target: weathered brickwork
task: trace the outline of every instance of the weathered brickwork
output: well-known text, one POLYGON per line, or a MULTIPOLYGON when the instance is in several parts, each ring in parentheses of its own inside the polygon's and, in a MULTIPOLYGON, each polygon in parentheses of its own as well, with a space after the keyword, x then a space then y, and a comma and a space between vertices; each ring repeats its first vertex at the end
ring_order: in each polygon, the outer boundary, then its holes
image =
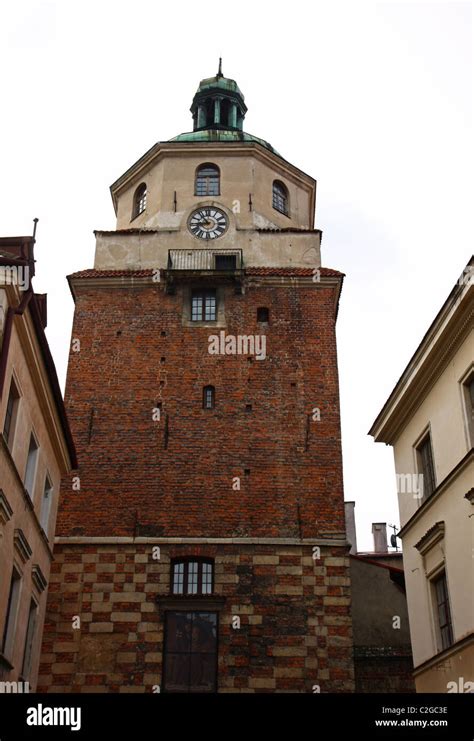
POLYGON ((387 650, 386 655, 376 656, 370 656, 370 648, 363 656, 361 651, 356 652, 354 659, 355 681, 355 692, 360 693, 415 693, 415 687, 413 676, 413 662, 410 646, 404 655, 398 655, 394 650, 391 656, 387 650))
POLYGON ((353 690, 352 649, 350 618, 350 594, 347 559, 340 556, 340 549, 321 548, 320 558, 313 558, 314 552, 311 546, 218 545, 160 546, 160 560, 153 559, 153 545, 91 545, 77 544, 58 547, 51 580, 48 617, 44 640, 39 692, 152 692, 161 689, 163 650, 163 608, 159 601, 170 594, 170 558, 197 554, 215 559, 215 596, 223 598, 219 613, 218 692, 337 692, 353 690), (240 629, 232 626, 234 616, 240 617, 240 629), (75 616, 80 616, 80 627, 72 628, 75 616))
POLYGON ((79 455, 81 491, 73 491, 70 481, 63 486, 57 533, 61 535, 121 535, 231 537, 312 537, 345 533, 344 519, 335 325, 335 306, 339 282, 314 284, 309 276, 305 285, 266 285, 264 280, 255 278, 242 295, 236 294, 234 286, 225 286, 226 335, 266 334, 266 359, 259 361, 253 356, 208 354, 208 336, 220 331, 219 327, 187 327, 182 324, 184 287, 178 286, 175 296, 166 294, 161 283, 128 288, 84 285, 78 288, 72 337, 80 341, 80 351, 70 353, 66 394, 66 404, 79 455), (216 409, 202 409, 203 386, 210 384, 216 387, 216 409), (257 308, 263 306, 270 309, 270 324, 257 324, 257 308), (152 412, 161 404, 161 421, 153 421, 152 412), (240 477, 240 491, 232 491, 234 477, 240 477), (312 409, 319 408, 321 421, 313 420, 312 409))
POLYGON ((185 314, 189 286, 183 282, 167 293, 164 280, 154 284, 148 270, 102 276, 95 271, 73 280, 76 306, 65 400, 79 455, 78 479, 63 482, 43 653, 40 687, 49 691, 150 691, 162 682, 163 636, 166 598, 170 596, 170 560, 179 556, 215 558, 215 599, 219 598, 218 691, 271 692, 352 691, 353 679, 349 573, 344 519, 335 321, 341 274, 322 269, 320 282, 313 281, 311 269, 276 271, 276 275, 247 274, 243 288, 229 281, 219 283, 219 321, 217 326, 189 326, 185 314), (208 337, 221 331, 234 336, 266 335, 266 358, 260 361, 253 354, 209 355, 208 337), (203 409, 203 386, 215 386, 215 408, 203 409), (270 323, 257 322, 257 308, 269 308, 270 323), (160 561, 151 560, 151 542, 161 545, 160 561), (93 542, 93 538, 125 539, 108 544, 93 542), (196 539, 196 544, 169 543, 179 539, 196 539), (232 616, 240 617, 240 629, 232 628, 232 616), (80 616, 80 629, 72 628, 73 616, 80 616), (321 547, 316 560, 312 558, 314 546, 321 547))

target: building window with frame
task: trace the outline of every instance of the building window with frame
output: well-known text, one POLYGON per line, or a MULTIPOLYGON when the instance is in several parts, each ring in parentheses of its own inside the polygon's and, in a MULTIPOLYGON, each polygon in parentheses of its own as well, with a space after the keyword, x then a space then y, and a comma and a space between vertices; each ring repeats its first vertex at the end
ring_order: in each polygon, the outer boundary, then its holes
POLYGON ((39 448, 33 433, 31 433, 26 466, 24 484, 26 490, 31 499, 33 499, 34 493, 36 474, 38 454, 39 448))
POLYGON ((269 323, 269 309, 266 307, 258 307, 257 310, 257 322, 262 323, 269 323))
POLYGON ((135 191, 133 204, 132 219, 136 218, 146 210, 147 200, 147 188, 146 183, 141 183, 135 191))
POLYGON ((192 292, 191 305, 191 317, 192 321, 204 321, 208 322, 217 320, 217 307, 216 290, 207 289, 205 290, 197 290, 192 292))
POLYGON ((289 201, 288 188, 280 181, 276 180, 273 182, 272 199, 272 204, 274 209, 287 216, 289 215, 289 201))
POLYGON ((442 651, 448 648, 453 644, 453 634, 447 582, 446 577, 446 572, 444 571, 432 581, 433 586, 437 612, 437 621, 441 642, 442 651))
POLYGON ((38 606, 34 599, 30 599, 30 604, 26 634, 21 676, 22 676, 23 680, 28 680, 30 675, 34 641, 35 637, 38 612, 38 606))
POLYGON ((430 432, 429 432, 416 447, 417 465, 418 473, 423 476, 422 482, 423 490, 423 494, 422 501, 431 496, 436 488, 436 480, 430 432))
POLYGON ((203 409, 213 409, 215 406, 215 387, 211 385, 203 387, 203 409))
POLYGON ((3 437, 10 450, 12 450, 14 441, 16 422, 18 411, 20 396, 18 389, 13 378, 12 378, 8 397, 3 429, 3 437))
POLYGON ((49 540, 49 536, 48 534, 52 504, 53 494, 53 486, 48 475, 46 475, 40 513, 40 523, 43 530, 48 538, 49 540))
POLYGON ((217 657, 218 635, 218 616, 216 612, 200 611, 167 611, 165 615, 163 685, 163 692, 182 693, 213 693, 217 691, 217 657))
POLYGON ((11 658, 14 643, 21 586, 21 576, 15 567, 13 567, 8 598, 6 616, 2 641, 1 651, 7 658, 11 658))
POLYGON ((197 168, 195 179, 195 195, 203 197, 206 196, 216 196, 220 195, 220 171, 218 167, 211 163, 205 163, 197 168))
POLYGON ((472 370, 468 377, 463 381, 462 386, 467 426, 468 436, 471 447, 474 446, 474 370, 472 370))
POLYGON ((177 560, 172 561, 172 575, 171 590, 174 595, 210 595, 213 591, 213 561, 208 559, 190 558, 189 559, 177 560))

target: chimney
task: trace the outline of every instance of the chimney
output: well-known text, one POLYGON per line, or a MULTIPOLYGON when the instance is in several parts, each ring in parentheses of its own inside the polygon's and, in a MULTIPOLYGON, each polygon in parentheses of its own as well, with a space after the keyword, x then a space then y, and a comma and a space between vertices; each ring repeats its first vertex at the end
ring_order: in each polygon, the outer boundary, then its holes
POLYGON ((355 523, 355 501, 344 501, 345 513, 346 535, 347 539, 351 546, 350 554, 357 554, 356 526, 355 523))
POLYGON ((387 527, 386 523, 372 523, 372 531, 374 542, 374 553, 387 553, 388 549, 387 538, 387 527))

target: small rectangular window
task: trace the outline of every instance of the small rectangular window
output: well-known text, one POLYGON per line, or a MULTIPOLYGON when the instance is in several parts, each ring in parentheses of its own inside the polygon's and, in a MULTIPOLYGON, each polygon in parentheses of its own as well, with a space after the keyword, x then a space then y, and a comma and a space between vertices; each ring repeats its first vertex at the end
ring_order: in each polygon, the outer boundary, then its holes
POLYGON ((43 493, 43 497, 41 505, 40 519, 40 523, 46 535, 48 536, 49 524, 50 517, 52 504, 53 492, 53 487, 48 476, 46 476, 43 493))
POLYGON ((445 571, 441 575, 436 578, 433 582, 435 593, 438 625, 440 634, 442 650, 450 647, 453 642, 453 634, 446 576, 445 571))
POLYGON ((215 269, 221 271, 232 271, 236 270, 237 259, 237 255, 227 255, 215 255, 215 269))
POLYGON ((3 434, 4 439, 11 451, 13 445, 18 408, 20 396, 14 380, 12 378, 7 403, 7 407, 4 421, 3 434))
POLYGON ((38 454, 38 447, 34 435, 31 433, 27 460, 25 473, 24 486, 30 497, 33 499, 38 454))
POLYGON ((203 390, 203 409, 213 409, 215 405, 215 388, 212 386, 206 386, 203 390))
POLYGON ((2 643, 2 653, 6 656, 10 658, 13 651, 14 640, 16 629, 17 616, 19 604, 21 581, 21 577, 17 570, 13 568, 10 585, 10 587, 2 643))
POLYGON ((192 294, 191 317, 192 321, 216 321, 217 315, 217 307, 216 294, 215 290, 208 290, 204 291, 194 291, 192 294))
POLYGON ((434 465, 431 441, 431 437, 429 432, 416 449, 417 455, 418 473, 423 476, 423 499, 425 499, 432 495, 436 487, 436 482, 434 465))
POLYGON ((172 571, 172 593, 193 595, 202 594, 211 594, 213 589, 213 562, 200 559, 194 559, 190 558, 182 561, 177 561, 173 562, 172 571))

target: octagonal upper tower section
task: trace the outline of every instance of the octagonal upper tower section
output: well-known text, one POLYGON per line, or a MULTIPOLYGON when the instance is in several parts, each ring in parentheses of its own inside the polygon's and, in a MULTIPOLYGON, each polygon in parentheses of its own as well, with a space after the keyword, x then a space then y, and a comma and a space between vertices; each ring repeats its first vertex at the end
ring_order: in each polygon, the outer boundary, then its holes
POLYGON ((189 211, 203 204, 221 205, 233 213, 236 229, 275 228, 312 229, 314 225, 316 181, 256 141, 227 141, 220 139, 216 141, 175 141, 158 143, 112 185, 111 191, 117 218, 117 229, 139 228, 168 229, 179 229, 185 226, 189 211))

